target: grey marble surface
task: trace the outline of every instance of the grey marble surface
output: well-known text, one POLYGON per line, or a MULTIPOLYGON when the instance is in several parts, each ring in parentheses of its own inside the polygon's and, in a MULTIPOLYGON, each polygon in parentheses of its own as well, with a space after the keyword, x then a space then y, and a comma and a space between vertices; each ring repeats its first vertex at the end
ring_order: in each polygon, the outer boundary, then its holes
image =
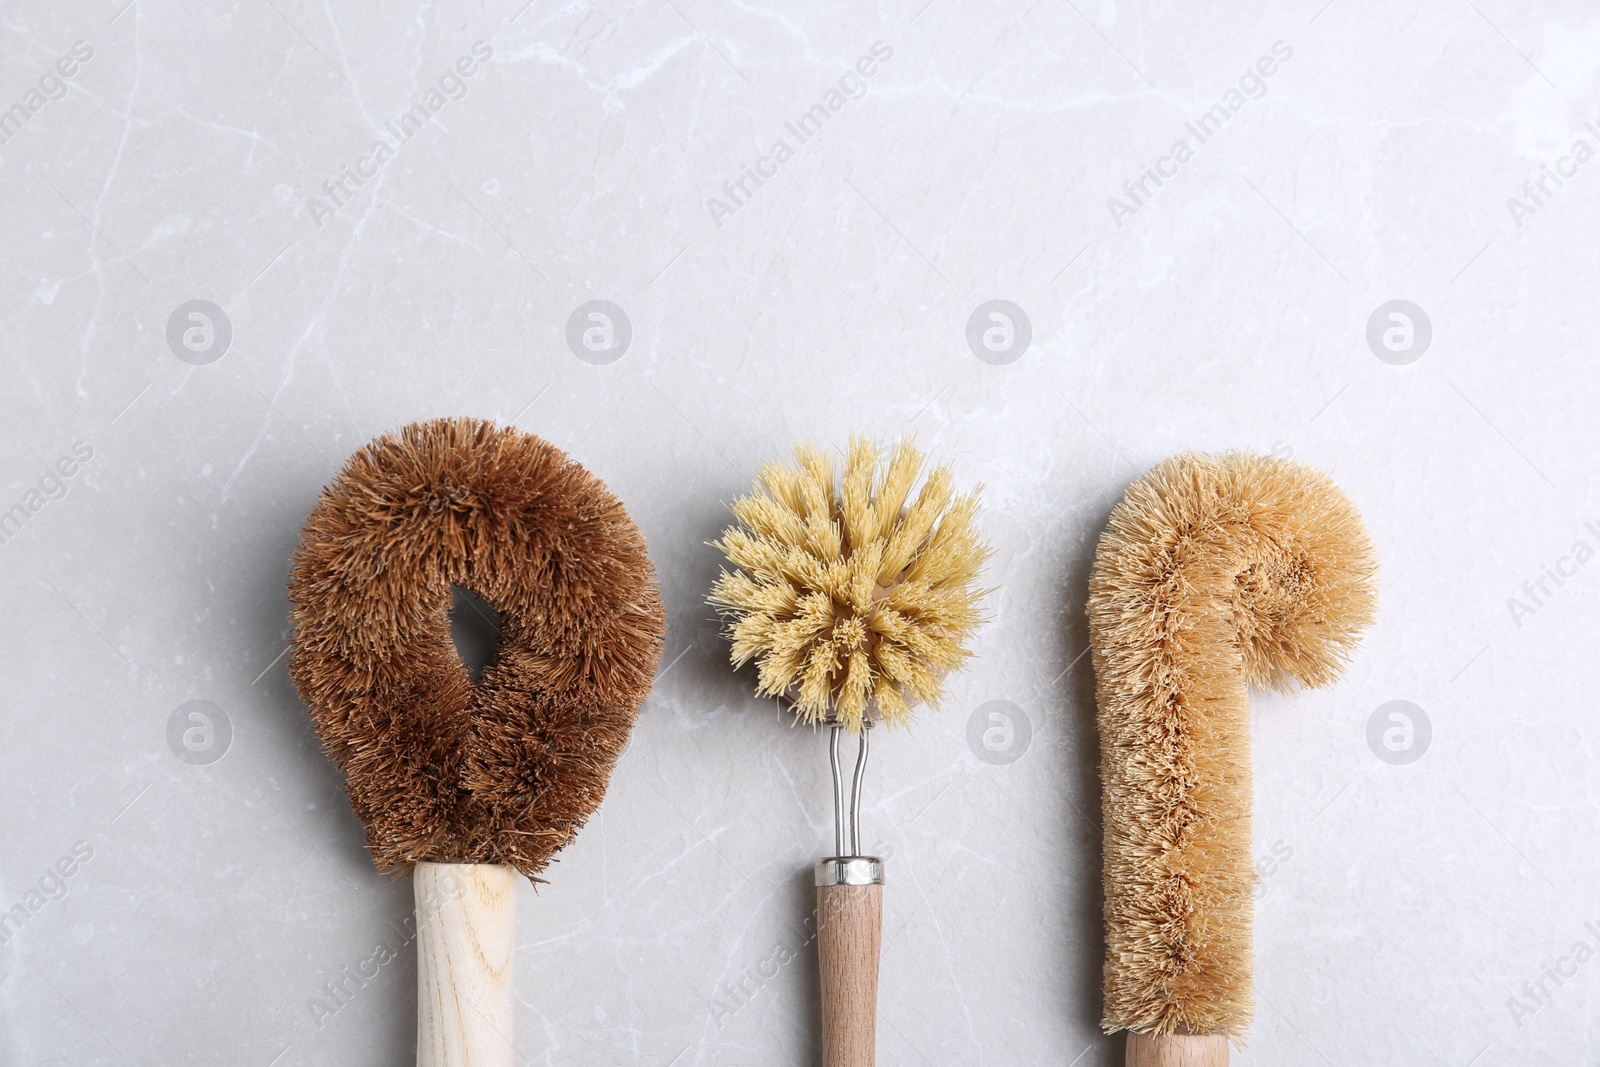
POLYGON ((805 871, 831 839, 824 742, 784 724, 729 667, 703 599, 718 564, 711 540, 760 461, 804 441, 909 433, 987 491, 993 615, 946 706, 880 743, 867 782, 864 837, 890 859, 879 1049, 881 1064, 1117 1064, 1122 1042, 1098 1034, 1098 797, 1083 597, 1095 539, 1128 482, 1173 451, 1249 446, 1329 470, 1364 512, 1384 565, 1381 616, 1343 682, 1326 691, 1255 698, 1258 1013, 1237 1064, 1575 1064, 1600 1056, 1596 600, 1600 576, 1595 437, 1600 21, 1584 4, 1302 2, 1281 4, 734 4, 356 4, 23 0, 0 7, 0 596, 0 904, 12 918, 0 948, 0 1061, 9 1064, 399 1064, 411 1057, 415 956, 399 931, 410 889, 379 877, 284 669, 287 558, 315 494, 350 453, 375 434, 443 413, 507 420, 566 447, 628 502, 657 559, 672 625, 660 677, 602 808, 538 890, 522 889, 517 980, 517 1055, 523 1064, 813 1064, 819 1051, 805 871), (980 740, 1009 701, 1010 748, 980 740))

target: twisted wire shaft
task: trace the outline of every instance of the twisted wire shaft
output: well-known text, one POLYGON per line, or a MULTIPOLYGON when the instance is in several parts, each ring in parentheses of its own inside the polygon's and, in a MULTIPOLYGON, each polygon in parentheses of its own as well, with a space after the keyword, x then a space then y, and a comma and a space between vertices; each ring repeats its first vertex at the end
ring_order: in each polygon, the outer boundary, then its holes
POLYGON ((845 807, 844 780, 839 751, 842 726, 837 723, 830 723, 829 752, 833 783, 835 835, 835 855, 842 857, 860 855, 860 804, 865 770, 869 753, 869 741, 872 722, 869 718, 863 725, 863 729, 859 736, 857 757, 852 777, 848 816, 847 820, 845 807))
POLYGON ((839 741, 842 727, 836 723, 830 726, 829 750, 833 784, 835 836, 835 856, 845 856, 845 820, 843 786, 843 779, 839 756, 839 741))

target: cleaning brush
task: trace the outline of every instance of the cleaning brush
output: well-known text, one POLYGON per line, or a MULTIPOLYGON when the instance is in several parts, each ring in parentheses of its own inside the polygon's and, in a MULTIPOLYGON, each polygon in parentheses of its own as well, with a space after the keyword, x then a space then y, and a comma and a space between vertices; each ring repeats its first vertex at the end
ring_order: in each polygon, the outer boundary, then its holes
POLYGON ((664 638, 664 614, 643 538, 619 501, 589 472, 541 438, 473 419, 437 419, 378 438, 353 456, 309 513, 289 578, 293 628, 289 669, 327 754, 337 767, 378 869, 413 876, 418 928, 418 1067, 496 1067, 513 1063, 511 974, 517 872, 533 881, 597 807, 651 682, 664 638), (449 632, 453 585, 476 591, 501 620, 495 654, 475 683, 453 647, 449 632))
POLYGON ((737 522, 716 543, 736 569, 722 571, 708 600, 724 615, 734 666, 757 663, 757 693, 786 701, 800 723, 827 725, 834 800, 835 854, 814 866, 822 1000, 824 1067, 871 1067, 875 1053, 875 1021, 884 875, 881 859, 860 854, 859 808, 870 736, 876 722, 905 725, 915 704, 938 705, 946 674, 964 665, 971 653, 966 645, 980 622, 976 581, 989 552, 976 534, 977 493, 956 494, 948 467, 932 469, 913 498, 925 457, 907 441, 898 444, 881 470, 877 447, 860 437, 852 439, 841 473, 823 452, 797 447, 795 467, 766 463, 752 492, 731 506, 737 522), (859 736, 847 813, 839 748, 844 730, 859 736))
POLYGON ((1377 610, 1375 554, 1354 506, 1325 475, 1302 465, 1256 454, 1231 453, 1217 457, 1186 453, 1167 460, 1129 487, 1099 542, 1088 601, 1101 749, 1106 945, 1103 1028, 1109 1033, 1128 1029, 1128 1065, 1223 1065, 1251 1019, 1253 886, 1248 687, 1324 686, 1336 678, 1377 610))

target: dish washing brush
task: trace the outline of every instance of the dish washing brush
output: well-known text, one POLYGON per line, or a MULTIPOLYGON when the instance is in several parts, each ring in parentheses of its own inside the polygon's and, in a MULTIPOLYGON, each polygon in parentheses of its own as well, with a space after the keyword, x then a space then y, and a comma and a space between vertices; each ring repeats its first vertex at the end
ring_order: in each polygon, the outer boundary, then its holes
POLYGON ((367 846, 379 870, 412 875, 418 933, 418 1067, 508 1067, 513 1063, 512 978, 517 874, 534 881, 598 806, 651 682, 666 632, 664 614, 644 540, 622 505, 600 481, 558 449, 535 436, 474 419, 437 419, 378 438, 353 455, 310 512, 290 570, 293 634, 289 670, 366 833, 367 846), (453 585, 476 591, 501 620, 494 656, 475 683, 452 645, 449 630, 453 585))
POLYGON ((1246 452, 1214 456, 1187 453, 1168 459, 1129 487, 1100 540, 1087 598, 1101 749, 1106 954, 1103 1028, 1129 1031, 1125 1062, 1132 1067, 1222 1067, 1251 1019, 1253 886, 1248 687, 1325 686, 1336 679, 1376 612, 1376 556, 1355 507, 1325 475, 1303 465, 1246 452))
POLYGON ((722 571, 708 599, 724 617, 734 665, 757 664, 756 692, 786 702, 799 723, 827 727, 833 785, 835 854, 814 865, 821 986, 824 1067, 871 1067, 875 1054, 875 1028, 884 874, 882 859, 861 854, 858 814, 871 734, 877 724, 905 725, 917 704, 937 705, 944 694, 944 678, 970 658, 968 643, 981 621, 977 580, 990 551, 977 535, 978 491, 957 494, 949 467, 934 467, 914 495, 925 457, 907 441, 897 444, 880 467, 878 447, 859 437, 852 439, 841 470, 816 448, 797 447, 794 466, 766 463, 751 493, 731 505, 737 522, 715 543, 735 569, 722 571), (847 813, 839 739, 844 731, 859 738, 847 813))

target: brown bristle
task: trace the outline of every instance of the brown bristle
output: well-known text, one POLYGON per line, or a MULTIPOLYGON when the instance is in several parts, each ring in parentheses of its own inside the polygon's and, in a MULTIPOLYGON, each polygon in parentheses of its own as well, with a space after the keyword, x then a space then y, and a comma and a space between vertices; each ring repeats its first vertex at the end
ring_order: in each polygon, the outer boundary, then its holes
POLYGON ((1307 467, 1252 453, 1210 457, 1191 453, 1169 459, 1130 487, 1100 540, 1088 600, 1102 758, 1106 943, 1103 1027, 1108 1031, 1242 1033, 1251 1018, 1253 886, 1248 686, 1324 685, 1335 679, 1376 610, 1376 556, 1353 505, 1326 476, 1307 467))
POLYGON ((642 533, 603 483, 557 448, 535 436, 475 419, 437 419, 378 438, 351 457, 307 518, 288 581, 294 627, 288 668, 328 755, 344 773, 346 789, 378 868, 403 873, 420 861, 508 864, 533 879, 594 811, 651 683, 664 639, 665 617, 642 533), (478 592, 501 619, 495 654, 474 684, 450 640, 452 585, 478 592))

